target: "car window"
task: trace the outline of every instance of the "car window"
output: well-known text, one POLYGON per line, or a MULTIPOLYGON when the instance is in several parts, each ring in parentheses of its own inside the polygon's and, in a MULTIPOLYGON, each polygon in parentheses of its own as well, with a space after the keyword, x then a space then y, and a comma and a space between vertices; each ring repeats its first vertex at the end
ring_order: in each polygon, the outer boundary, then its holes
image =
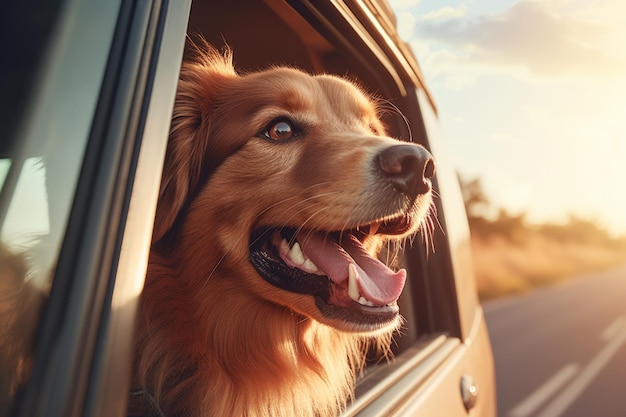
POLYGON ((454 164, 450 159, 446 141, 436 115, 429 104, 428 99, 422 91, 417 91, 417 98, 421 108, 426 131, 431 139, 431 151, 438 161, 437 186, 443 201, 444 197, 446 204, 442 204, 438 214, 440 219, 446 226, 447 242, 451 265, 455 272, 449 276, 454 278, 454 285, 459 303, 461 321, 459 331, 462 338, 466 338, 473 322, 478 301, 475 288, 475 280, 471 257, 471 247, 464 203, 458 183, 457 175, 453 168, 454 164))
MULTIPOLYGON (((28 376, 30 352, 44 295, 52 284, 56 260, 61 247, 95 112, 119 7, 120 1, 83 1, 57 5, 57 10, 46 9, 47 13, 38 16, 49 30, 20 31, 21 24, 28 29, 32 12, 12 16, 17 33, 27 38, 26 43, 40 42, 42 46, 29 61, 32 67, 20 69, 33 76, 17 77, 19 85, 9 89, 13 93, 2 96, 2 108, 9 108, 12 102, 24 101, 12 129, 3 129, 0 152, 0 324, 0 416, 10 408, 13 398, 28 376), (26 99, 14 97, 28 91, 32 92, 26 99)), ((17 72, 15 68, 9 68, 7 76, 17 72)))
MULTIPOLYGON (((245 14, 235 11, 242 6, 232 3, 192 2, 189 30, 192 36, 199 33, 211 44, 219 48, 226 44, 232 48, 237 69, 243 73, 272 65, 291 65, 313 73, 327 72, 345 76, 385 102, 388 107, 382 116, 390 136, 419 143, 430 149, 431 123, 437 123, 432 104, 419 95, 425 95, 418 78, 406 57, 400 57, 379 49, 381 45, 367 42, 370 36, 365 34, 369 20, 363 15, 354 16, 359 10, 312 2, 293 2, 294 7, 276 3, 253 3, 245 14), (258 35, 253 43, 246 34, 250 29, 258 35), (323 15, 327 20, 317 20, 318 15, 323 15), (409 70, 401 75, 396 71, 409 70)), ((447 239, 442 225, 432 219, 432 227, 427 227, 399 252, 398 264, 408 270, 408 278, 398 303, 405 321, 400 331, 395 334, 390 356, 371 351, 365 370, 358 377, 355 403, 344 415, 354 415, 381 393, 378 387, 387 386, 419 361, 424 361, 430 373, 459 341, 459 328, 454 278, 451 270, 447 239)), ((380 403, 390 408, 388 401, 381 397, 380 403)), ((409 384, 419 384, 418 379, 414 378, 409 384)), ((433 186, 439 193, 437 179, 433 186)), ((437 198, 435 203, 441 205, 441 199, 437 198)), ((375 34, 377 29, 369 28, 375 34)), ((391 248, 393 255, 398 252, 391 248)))

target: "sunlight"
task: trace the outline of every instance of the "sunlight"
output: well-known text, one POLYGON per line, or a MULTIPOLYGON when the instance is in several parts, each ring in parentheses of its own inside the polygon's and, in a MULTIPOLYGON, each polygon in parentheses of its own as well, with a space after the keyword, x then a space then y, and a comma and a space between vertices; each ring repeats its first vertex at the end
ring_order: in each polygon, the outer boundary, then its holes
POLYGON ((391 4, 397 14, 400 33, 414 49, 439 108, 439 113, 452 156, 460 173, 470 178, 481 177, 488 194, 495 204, 514 213, 526 212, 532 222, 565 221, 571 213, 596 220, 614 234, 626 234, 626 151, 626 47, 626 2, 613 0, 600 3, 581 0, 554 0, 482 1, 469 7, 465 2, 425 0, 417 2, 393 0, 391 4))

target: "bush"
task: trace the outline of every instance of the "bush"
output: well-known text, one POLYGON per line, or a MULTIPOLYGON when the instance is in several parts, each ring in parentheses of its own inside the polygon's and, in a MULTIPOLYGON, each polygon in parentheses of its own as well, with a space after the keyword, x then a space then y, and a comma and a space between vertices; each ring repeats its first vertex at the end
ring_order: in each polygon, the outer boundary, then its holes
POLYGON ((565 224, 550 223, 531 225, 527 221, 525 213, 514 215, 501 208, 497 209, 491 204, 482 187, 480 179, 465 181, 460 177, 472 238, 472 243, 478 288, 481 299, 485 299, 525 291, 588 272, 620 265, 626 262, 626 236, 620 237, 612 236, 594 220, 586 219, 572 214, 565 224), (485 214, 495 212, 499 213, 491 219, 485 214))

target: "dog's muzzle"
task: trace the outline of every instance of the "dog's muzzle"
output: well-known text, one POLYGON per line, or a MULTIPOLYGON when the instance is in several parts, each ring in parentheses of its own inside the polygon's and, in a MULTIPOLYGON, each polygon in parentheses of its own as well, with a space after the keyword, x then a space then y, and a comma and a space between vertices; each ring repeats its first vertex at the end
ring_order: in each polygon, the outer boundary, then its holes
POLYGON ((261 277, 274 286, 290 292, 315 296, 316 305, 323 316, 349 324, 344 327, 360 331, 374 331, 397 322, 399 312, 397 302, 403 289, 406 276, 406 270, 394 271, 366 250, 364 242, 374 235, 391 236, 402 236, 417 229, 427 211, 417 207, 430 206, 431 181, 435 172, 435 164, 430 153, 422 147, 412 144, 401 144, 385 148, 372 158, 382 192, 373 203, 383 211, 374 218, 367 218, 340 230, 321 230, 300 225, 279 225, 257 229, 251 235, 249 260, 261 277), (393 199, 396 203, 388 204, 393 199))

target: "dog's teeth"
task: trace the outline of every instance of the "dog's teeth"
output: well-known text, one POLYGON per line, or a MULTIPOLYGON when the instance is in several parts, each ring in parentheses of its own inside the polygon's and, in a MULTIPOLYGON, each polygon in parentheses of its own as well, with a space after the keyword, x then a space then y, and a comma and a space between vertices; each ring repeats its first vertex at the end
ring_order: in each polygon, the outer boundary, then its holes
POLYGON ((304 263, 305 259, 298 242, 295 242, 293 246, 289 251, 289 256, 290 258, 295 264, 300 265, 304 263))
POLYGON ((360 304, 366 306, 374 306, 374 303, 362 296, 359 291, 358 286, 358 272, 354 263, 349 264, 348 285, 348 294, 351 299, 360 304))
POLYGON ((360 297, 357 301, 358 303, 362 305, 367 306, 373 307, 374 305, 375 304, 371 301, 366 299, 365 297, 361 296, 360 297))
POLYGON ((303 263, 302 265, 305 270, 309 272, 319 272, 319 268, 309 259, 306 259, 303 263))
POLYGON ((360 297, 357 280, 358 276, 358 273, 355 265, 351 263, 349 266, 348 285, 348 294, 351 299, 358 302, 360 297))

